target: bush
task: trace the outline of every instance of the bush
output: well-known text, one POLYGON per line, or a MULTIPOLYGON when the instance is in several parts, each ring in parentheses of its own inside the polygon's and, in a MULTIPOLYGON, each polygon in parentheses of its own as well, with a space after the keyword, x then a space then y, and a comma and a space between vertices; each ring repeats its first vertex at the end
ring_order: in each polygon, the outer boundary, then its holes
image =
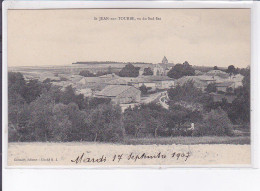
POLYGON ((143 75, 146 76, 153 75, 153 72, 151 68, 149 66, 148 68, 144 68, 144 72, 143 75))
POLYGON ((147 87, 143 84, 140 88, 139 86, 139 90, 141 91, 142 95, 146 95, 148 92, 148 91, 152 89, 151 87, 147 87))
POLYGON ((212 83, 208 84, 208 85, 205 90, 205 91, 209 93, 214 92, 218 91, 217 90, 216 85, 215 83, 212 83))
POLYGON ((121 69, 120 73, 119 71, 119 76, 122 77, 137 77, 139 74, 139 69, 141 68, 136 67, 135 68, 133 64, 128 64, 126 65, 125 66, 125 67, 121 69))
POLYGON ((101 104, 95 109, 91 110, 88 114, 87 119, 87 123, 90 128, 90 131, 92 135, 92 141, 109 142, 118 142, 123 140, 124 136, 124 131, 122 121, 121 112, 121 108, 118 106, 114 106, 111 104, 101 104))
POLYGON ((195 75, 195 71, 192 67, 186 60, 183 64, 177 64, 169 71, 167 75, 171 78, 178 79, 184 76, 193 76, 195 75))
POLYGON ((224 110, 220 109, 215 109, 217 110, 212 110, 208 113, 203 116, 203 122, 201 123, 195 124, 195 135, 201 135, 199 136, 210 135, 221 136, 226 135, 230 136, 233 135, 232 126, 232 124, 228 117, 227 113, 224 110))
POLYGON ((148 104, 142 104, 142 105, 131 108, 126 109, 123 116, 124 127, 128 135, 132 135, 136 137, 145 136, 152 136, 157 137, 160 133, 161 132, 165 131, 167 126, 168 120, 167 122, 168 111, 161 106, 156 104, 157 103, 150 103, 148 104))
POLYGON ((191 102, 196 103, 201 103, 205 104, 206 100, 207 102, 210 96, 206 96, 203 92, 194 85, 194 81, 190 80, 189 80, 182 85, 176 84, 178 85, 174 88, 172 88, 167 91, 168 93, 169 99, 175 102, 181 101, 185 101, 191 103, 191 102))
POLYGON ((13 124, 9 123, 8 128, 8 141, 11 142, 15 142, 20 141, 21 136, 20 135, 18 131, 13 127, 13 124))

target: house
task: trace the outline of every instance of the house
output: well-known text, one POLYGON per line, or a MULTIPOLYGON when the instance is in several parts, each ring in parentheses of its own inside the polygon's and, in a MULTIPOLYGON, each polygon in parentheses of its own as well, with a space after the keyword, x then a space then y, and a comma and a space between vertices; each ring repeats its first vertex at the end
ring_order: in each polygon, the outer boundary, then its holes
POLYGON ((78 85, 82 88, 89 88, 95 91, 99 91, 103 89, 106 85, 107 87, 106 81, 107 80, 102 78, 96 77, 85 77, 81 79, 78 83, 78 85))
POLYGON ((158 83, 157 88, 160 89, 167 89, 172 88, 176 85, 175 84, 174 80, 170 79, 161 79, 163 80, 159 80, 158 83))
POLYGON ((157 88, 156 87, 156 82, 153 81, 149 79, 151 77, 149 76, 142 76, 131 80, 131 82, 129 82, 129 85, 131 85, 137 88, 139 88, 144 85, 147 87, 149 87, 153 89, 157 88))
POLYGON ((117 78, 119 79, 113 79, 107 82, 106 83, 106 84, 111 85, 128 85, 128 82, 125 80, 121 78, 117 78))
POLYGON ((181 86, 190 81, 192 81, 193 82, 195 87, 201 89, 203 92, 206 87, 207 87, 208 83, 204 76, 184 76, 180 78, 175 81, 176 86, 177 84, 181 86))
POLYGON ((175 83, 173 79, 168 77, 169 76, 150 76, 146 78, 148 79, 146 80, 152 81, 150 82, 155 82, 156 86, 156 88, 161 89, 168 89, 175 86, 175 83))
POLYGON ((118 85, 108 85, 101 91, 96 93, 95 95, 96 97, 109 98, 111 99, 113 103, 119 104, 136 103, 140 102, 141 96, 141 91, 138 89, 132 86, 118 85))
POLYGON ((115 78, 113 79, 118 78, 119 78, 119 76, 113 73, 112 74, 108 74, 100 76, 98 77, 100 78, 104 78, 108 79, 115 78))
POLYGON ((211 70, 206 73, 205 74, 205 75, 210 76, 217 76, 223 78, 228 78, 229 76, 229 74, 223 71, 219 70, 211 70))
POLYGON ((82 89, 76 89, 76 93, 78 94, 82 94, 86 97, 91 97, 93 95, 93 91, 89 88, 86 88, 82 89))
POLYGON ((227 88, 232 88, 231 91, 234 91, 235 87, 234 88, 235 83, 231 81, 226 81, 224 82, 220 82, 216 83, 216 87, 217 91, 226 92, 227 92, 227 88))
POLYGON ((238 75, 234 75, 230 76, 230 81, 234 82, 234 88, 237 88, 244 85, 243 84, 242 82, 244 78, 244 76, 240 74, 236 74, 238 75))
POLYGON ((202 76, 197 76, 198 79, 206 84, 215 83, 216 81, 216 80, 215 76, 214 76, 200 75, 202 76))
POLYGON ((126 85, 128 83, 124 80, 123 80, 118 76, 114 74, 108 74, 98 77, 84 77, 77 83, 79 87, 84 88, 89 88, 95 91, 99 91, 103 89, 108 85, 118 85, 122 84, 126 85))
POLYGON ((172 87, 174 87, 175 83, 173 79, 172 79, 167 76, 142 76, 131 80, 129 83, 129 85, 133 85, 134 87, 139 88, 144 85, 147 87, 154 89, 158 88, 159 89, 168 89, 172 87))
POLYGON ((222 102, 223 98, 224 99, 229 103, 232 103, 233 101, 236 97, 235 95, 227 95, 214 93, 210 93, 210 94, 212 97, 214 102, 222 102))

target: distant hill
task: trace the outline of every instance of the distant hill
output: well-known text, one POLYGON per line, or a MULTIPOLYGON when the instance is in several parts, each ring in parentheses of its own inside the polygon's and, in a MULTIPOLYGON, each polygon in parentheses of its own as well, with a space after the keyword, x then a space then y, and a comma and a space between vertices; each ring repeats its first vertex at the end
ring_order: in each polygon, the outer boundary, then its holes
POLYGON ((128 63, 133 64, 144 64, 144 65, 148 64, 152 64, 153 63, 138 62, 119 62, 107 61, 103 62, 95 61, 90 61, 86 62, 81 62, 71 63, 74 64, 81 64, 86 65, 90 64, 88 65, 97 64, 130 64, 128 63))

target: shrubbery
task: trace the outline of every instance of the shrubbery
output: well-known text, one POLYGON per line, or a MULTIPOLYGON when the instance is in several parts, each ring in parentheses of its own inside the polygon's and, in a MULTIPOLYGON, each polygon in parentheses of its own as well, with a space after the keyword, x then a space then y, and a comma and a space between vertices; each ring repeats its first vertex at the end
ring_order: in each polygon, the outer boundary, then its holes
POLYGON ((121 69, 120 73, 119 71, 119 76, 124 77, 136 77, 140 74, 139 73, 140 68, 138 67, 133 66, 135 65, 128 63, 130 64, 125 65, 125 67, 121 69))
POLYGON ((220 136, 227 135, 231 136, 233 134, 232 131, 232 124, 228 117, 227 113, 223 110, 219 108, 218 109, 210 111, 209 113, 204 114, 203 119, 204 120, 200 123, 196 124, 195 133, 195 135, 201 135, 199 136, 209 135, 213 135, 220 136))
POLYGON ((184 76, 193 76, 195 75, 195 71, 192 67, 186 60, 183 64, 177 64, 169 71, 167 75, 171 78, 178 79, 184 76))
POLYGON ((141 91, 142 95, 146 95, 148 92, 148 91, 152 89, 151 87, 147 87, 143 84, 140 88, 139 86, 139 90, 141 91))
MULTIPOLYGON (((156 103, 142 104, 133 108, 127 108, 123 114, 120 107, 111 103, 111 99, 103 98, 89 98, 85 97, 81 94, 76 94, 74 89, 70 86, 66 87, 64 91, 57 87, 51 85, 48 81, 42 82, 35 80, 25 81, 21 73, 10 73, 8 84, 8 117, 9 141, 52 141, 56 142, 79 141, 119 142, 126 136, 140 137, 177 136, 200 136, 209 135, 214 136, 233 135, 232 130, 232 124, 248 124, 250 120, 250 86, 249 75, 247 75, 243 81, 243 87, 236 89, 235 93, 237 97, 232 103, 228 103, 226 99, 216 103, 209 95, 204 93, 194 86, 193 82, 189 81, 182 86, 178 85, 174 88, 168 90, 169 102, 169 110, 165 109, 156 103), (195 123, 195 131, 190 131, 191 123, 195 123), (31 91, 33 93, 28 96, 31 91)), ((146 93, 146 88, 144 85, 144 93, 146 93)))
POLYGON ((124 132, 122 122, 121 111, 118 107, 110 104, 111 99, 96 98, 86 99, 82 94, 76 95, 74 90, 70 85, 63 92, 57 87, 53 87, 46 81, 42 83, 37 80, 26 82, 20 73, 11 73, 9 83, 8 115, 9 121, 9 141, 56 141, 54 142, 65 141, 118 141, 122 140, 124 132), (32 93, 29 100, 27 94, 30 88, 33 88, 32 93), (98 128, 92 124, 99 124, 98 128), (112 121, 113 114, 115 116, 112 121), (99 122, 95 122, 96 118, 99 122))

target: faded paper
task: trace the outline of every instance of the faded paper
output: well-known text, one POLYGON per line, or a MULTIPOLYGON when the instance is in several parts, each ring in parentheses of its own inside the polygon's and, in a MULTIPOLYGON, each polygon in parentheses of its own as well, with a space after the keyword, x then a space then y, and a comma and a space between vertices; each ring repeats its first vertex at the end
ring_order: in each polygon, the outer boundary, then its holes
MULTIPOLYGON (((126 125, 125 111, 129 106, 133 108, 145 104, 154 103, 161 106, 166 113, 171 110, 170 101, 169 90, 175 88, 179 84, 184 85, 182 79, 192 79, 196 84, 198 89, 205 94, 212 96, 222 103, 224 97, 230 105, 241 94, 236 94, 235 89, 244 86, 244 76, 242 69, 250 70, 250 9, 62 9, 58 10, 8 10, 8 72, 21 73, 31 91, 17 96, 18 88, 10 88, 9 99, 9 123, 8 132, 9 136, 8 151, 8 166, 14 167, 19 166, 52 166, 65 166, 69 167, 86 166, 133 166, 172 165, 176 167, 181 166, 251 166, 250 126, 248 121, 244 122, 231 118, 232 133, 220 135, 203 135, 196 133, 201 126, 200 121, 193 122, 194 119, 178 123, 168 117, 165 125, 163 119, 154 117, 154 123, 147 123, 151 118, 142 120, 139 124, 132 125, 136 132, 131 132, 131 128, 126 125), (99 129, 95 130, 95 116, 90 118, 96 109, 95 104, 86 106, 82 109, 78 101, 74 101, 79 109, 74 110, 76 117, 81 116, 83 111, 86 118, 72 119, 72 115, 65 112, 72 108, 69 101, 48 101, 43 105, 40 99, 47 90, 42 92, 38 95, 36 91, 38 86, 28 85, 31 80, 37 80, 43 84, 47 82, 60 88, 62 93, 70 85, 75 89, 75 95, 84 94, 84 99, 101 98, 107 98, 112 99, 112 108, 117 107, 116 111, 121 111, 122 122, 115 119, 108 120, 109 127, 114 128, 122 125, 122 134, 117 134, 112 130, 108 133, 99 129), (194 74, 180 77, 173 77, 167 74, 177 64, 187 65, 194 68, 194 74), (120 72, 129 62, 139 69, 138 77, 121 76, 120 72), (206 89, 210 83, 218 84, 215 94, 209 94, 206 89), (46 107, 53 107, 47 111, 53 113, 45 118, 45 113, 40 113, 40 109, 45 111, 46 107), (144 75, 145 68, 150 68, 153 74, 148 77, 144 75), (76 132, 77 136, 71 127, 86 128, 81 132, 76 132), (87 69, 93 76, 86 76, 79 74, 87 69), (142 85, 149 87, 145 95, 141 89, 142 85), (234 65, 234 71, 228 72, 229 65, 234 65), (118 96, 113 93, 126 89, 118 96), (174 124, 174 128, 168 125, 168 121, 174 124), (27 101, 19 101, 21 97, 27 101), (73 125, 79 120, 79 125, 73 125), (47 132, 41 132, 45 127, 47 132), (108 137, 112 133, 114 137, 108 137), (106 90, 110 87, 115 89, 106 90)), ((210 111, 205 112, 200 105, 193 104, 186 106, 182 100, 177 103, 190 111, 200 111, 203 116, 203 121, 207 122, 205 117, 210 111)), ((227 108, 225 117, 234 116, 227 108)), ((223 117, 221 113, 229 105, 217 113, 223 117)), ((107 126, 103 124, 102 128, 107 126)))

